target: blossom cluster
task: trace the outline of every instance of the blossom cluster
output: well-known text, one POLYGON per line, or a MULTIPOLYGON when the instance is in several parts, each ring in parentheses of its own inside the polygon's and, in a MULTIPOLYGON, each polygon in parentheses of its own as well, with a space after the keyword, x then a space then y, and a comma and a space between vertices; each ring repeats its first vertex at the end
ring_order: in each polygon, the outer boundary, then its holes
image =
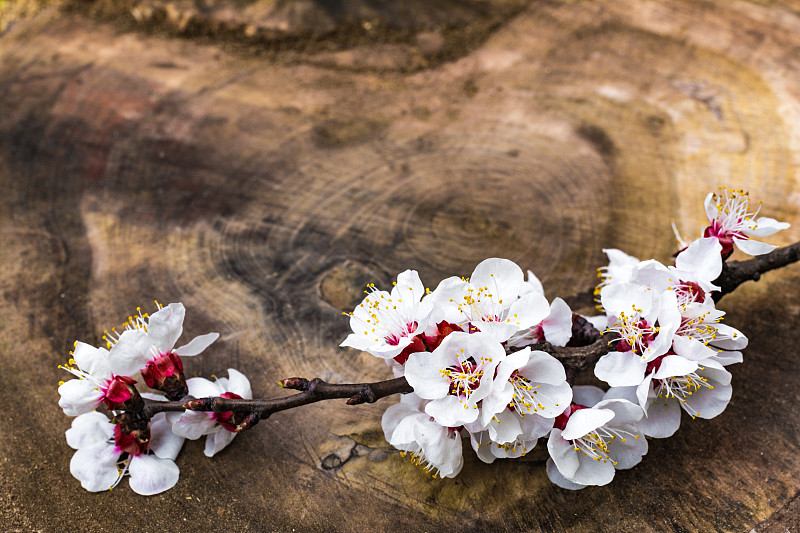
POLYGON ((682 410, 693 418, 714 418, 726 408, 731 396, 731 375, 725 367, 741 361, 747 338, 738 330, 720 322, 725 314, 714 306, 715 282, 734 246, 751 255, 767 253, 775 247, 755 240, 789 226, 749 211, 749 197, 744 191, 723 189, 706 197, 705 208, 709 224, 699 239, 683 245, 671 266, 653 260, 641 261, 617 249, 605 250, 611 263, 600 270, 601 283, 595 292, 604 315, 586 318, 610 339, 610 351, 597 362, 593 374, 610 387, 572 386, 561 362, 536 346, 567 346, 573 337, 573 312, 560 297, 548 302, 537 276, 506 259, 490 258, 478 264, 469 278, 449 277, 432 290, 425 289, 416 270, 401 272, 391 291, 381 291, 369 285, 365 299, 349 314, 352 332, 341 345, 362 350, 386 361, 397 377, 403 376, 414 390, 386 410, 381 421, 387 441, 435 477, 455 477, 463 466, 463 441, 467 438, 479 458, 489 464, 497 459, 522 457, 546 437, 548 454, 547 473, 552 482, 568 490, 609 483, 618 469, 628 469, 639 463, 649 447, 646 437, 668 438, 679 428, 682 410))
POLYGON ((76 450, 70 463, 70 470, 85 489, 94 492, 112 489, 128 474, 132 491, 144 495, 156 494, 175 486, 180 473, 175 461, 185 439, 197 439, 206 434, 205 455, 211 457, 230 443, 238 429, 234 423, 235 413, 174 412, 157 414, 149 419, 142 413, 145 401, 180 400, 189 395, 234 398, 252 398, 251 387, 246 377, 234 369, 228 369, 229 376, 212 382, 203 378, 185 378, 182 357, 199 355, 219 337, 218 333, 201 334, 179 348, 173 348, 182 333, 185 309, 182 303, 173 303, 163 307, 156 302, 158 310, 151 315, 140 313, 130 317, 119 334, 115 327, 104 335, 105 347, 98 347, 76 341, 68 363, 60 367, 76 377, 59 384, 59 405, 67 415, 76 417, 66 435, 68 445, 76 450), (144 384, 150 391, 139 391, 144 384))
MULTIPOLYGON (((413 390, 387 409, 381 420, 386 440, 435 477, 454 477, 462 470, 465 440, 483 462, 522 457, 546 439, 548 478, 561 488, 574 489, 610 483, 617 470, 635 467, 648 451, 648 438, 668 438, 678 430, 683 417, 711 419, 725 410, 732 395, 730 365, 742 361, 748 337, 722 322, 725 313, 716 307, 723 264, 736 248, 750 255, 766 254, 776 247, 756 240, 790 226, 751 211, 747 192, 722 188, 704 199, 708 224, 697 239, 688 243, 675 231, 681 248, 670 264, 636 258, 616 249, 605 249, 610 264, 599 269, 600 282, 595 291, 601 316, 577 316, 562 298, 547 299, 538 277, 508 259, 492 258, 480 262, 469 277, 448 277, 431 292, 413 269, 400 273, 390 292, 368 285, 365 298, 348 314, 351 332, 341 345, 367 352, 381 359, 413 390), (572 385, 583 364, 563 364, 556 356, 593 343, 604 343, 595 354, 594 376, 608 387, 572 385)), ((255 424, 264 413, 256 407, 249 380, 234 368, 213 382, 200 377, 186 379, 182 358, 199 355, 220 337, 216 332, 200 335, 181 347, 174 348, 183 331, 185 308, 180 302, 161 307, 150 316, 139 309, 121 328, 104 334, 105 347, 76 341, 68 363, 61 367, 75 377, 59 384, 60 408, 75 419, 65 437, 74 451, 69 470, 89 492, 111 490, 128 474, 132 491, 146 496, 174 487, 180 474, 175 461, 185 439, 205 437, 205 455, 211 457, 228 445, 239 432, 255 424)), ((292 407, 323 399, 315 388, 321 381, 290 378, 279 383, 306 393, 288 398, 292 407)), ((347 403, 375 401, 360 392, 347 403)))

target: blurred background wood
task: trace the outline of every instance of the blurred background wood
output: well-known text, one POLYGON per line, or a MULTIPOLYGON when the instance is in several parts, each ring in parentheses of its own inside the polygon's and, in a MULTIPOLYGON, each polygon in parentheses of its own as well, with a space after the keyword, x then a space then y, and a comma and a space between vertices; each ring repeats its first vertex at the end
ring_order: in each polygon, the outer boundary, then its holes
MULTIPOLYGON (((380 425, 381 414, 396 398, 354 408, 333 401, 276 414, 209 461, 198 443, 187 443, 179 458, 179 485, 160 496, 140 498, 123 484, 112 493, 88 494, 69 473, 68 420, 56 406, 59 369, 74 339, 92 342, 151 299, 187 304, 186 336, 218 330, 223 337, 207 353, 186 363, 188 375, 224 375, 230 366, 247 374, 258 397, 281 396, 276 380, 295 375, 341 383, 390 378, 388 367, 369 355, 337 347, 349 329, 341 314, 359 302, 364 283, 388 287, 398 271, 414 267, 431 288, 447 275, 468 275, 485 256, 504 256, 537 273, 550 297, 580 295, 593 286, 604 246, 666 261, 675 248, 669 217, 690 237, 701 228, 703 196, 720 184, 746 188, 766 205, 763 214, 794 223, 775 243, 800 241, 800 5, 786 1, 482 1, 438 2, 325 1, 97 1, 0 3, 0 294, 4 311, 0 324, 3 417, 0 421, 0 520, 9 531, 440 531, 800 531, 796 496, 800 488, 797 327, 800 269, 775 272, 725 298, 721 306, 752 341, 743 364, 734 368, 734 397, 726 412, 711 421, 686 421, 673 439, 653 440, 641 466, 619 473, 611 485, 572 493, 548 483, 541 454, 485 466, 467 448, 465 469, 455 480, 432 480, 386 445, 380 425)), ((580 312, 592 312, 590 300, 573 297, 580 312)))

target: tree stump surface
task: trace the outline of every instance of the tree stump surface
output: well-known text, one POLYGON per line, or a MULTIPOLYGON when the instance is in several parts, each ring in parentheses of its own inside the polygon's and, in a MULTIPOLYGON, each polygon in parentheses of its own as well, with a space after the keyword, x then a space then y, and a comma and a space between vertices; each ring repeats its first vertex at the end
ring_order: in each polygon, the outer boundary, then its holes
POLYGON ((749 189, 765 205, 763 213, 794 225, 770 241, 783 245, 800 239, 800 9, 795 2, 695 1, 410 2, 394 8, 380 2, 230 2, 213 2, 83 2, 13 23, 0 38, 0 345, 5 413, 0 422, 0 521, 8 531, 450 531, 767 532, 800 531, 799 362, 796 333, 800 310, 800 266, 773 272, 722 300, 727 322, 750 337, 743 364, 732 367, 734 392, 729 408, 714 420, 685 420, 675 437, 652 441, 642 463, 605 486, 566 492, 547 481, 544 445, 523 459, 483 465, 465 443, 465 466, 457 479, 431 479, 385 443, 379 419, 397 397, 351 408, 336 400, 279 413, 245 433, 212 460, 202 456, 202 442, 187 442, 177 461, 182 473, 176 488, 146 499, 122 484, 111 493, 88 494, 69 473, 70 450, 63 435, 72 421, 57 408, 57 382, 70 377, 60 369, 75 338, 98 346, 103 330, 119 325, 139 306, 152 311, 151 299, 186 304, 185 338, 215 330, 222 336, 205 354, 186 362, 187 376, 221 374, 234 367, 249 377, 256 397, 281 396, 276 380, 295 375, 345 383, 386 379, 392 375, 380 359, 338 346, 350 329, 342 313, 356 306, 368 281, 385 288, 402 269, 415 268, 430 288, 449 275, 467 275, 485 257, 507 257, 540 276, 548 297, 569 297, 577 312, 592 313, 589 291, 608 246, 666 261, 675 249, 669 218, 690 238, 702 227, 704 195, 722 184, 749 189))

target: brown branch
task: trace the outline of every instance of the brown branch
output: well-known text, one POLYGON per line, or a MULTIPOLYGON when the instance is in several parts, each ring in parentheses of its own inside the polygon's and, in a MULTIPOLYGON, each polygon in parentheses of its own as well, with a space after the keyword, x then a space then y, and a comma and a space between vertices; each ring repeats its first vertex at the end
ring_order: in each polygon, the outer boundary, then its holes
POLYGON ((723 296, 733 291, 741 284, 747 281, 758 281, 763 273, 789 265, 800 260, 800 242, 788 246, 776 249, 769 253, 746 261, 724 262, 721 274, 714 283, 721 287, 721 291, 714 295, 714 301, 718 302, 723 296))
MULTIPOLYGON (((276 412, 329 399, 348 398, 347 405, 375 402, 379 399, 390 395, 414 392, 404 377, 384 381, 358 384, 330 384, 320 379, 290 378, 280 381, 282 387, 302 391, 298 394, 282 398, 247 400, 243 399, 207 398, 195 399, 189 396, 179 401, 159 402, 145 399, 144 414, 149 418, 159 412, 191 410, 198 411, 223 412, 231 411, 242 414, 243 421, 239 428, 245 429, 276 412)), ((574 314, 573 321, 573 341, 566 347, 554 346, 547 342, 530 345, 533 350, 541 350, 555 357, 564 365, 568 382, 572 385, 578 374, 589 368, 612 349, 612 343, 618 337, 611 333, 601 334, 585 320, 574 314)), ((800 261, 800 242, 746 261, 725 262, 720 276, 714 281, 722 290, 713 296, 716 302, 746 281, 757 281, 763 273, 800 261)))
POLYGON ((302 391, 301 393, 282 398, 270 399, 230 399, 218 397, 196 399, 187 397, 179 401, 160 402, 145 399, 145 415, 149 418, 160 412, 186 410, 220 412, 232 411, 257 413, 262 420, 276 412, 329 399, 348 398, 347 405, 353 405, 374 402, 381 398, 395 394, 412 392, 413 390, 404 377, 379 382, 356 384, 330 384, 318 378, 309 381, 303 378, 290 378, 281 382, 282 386, 302 391))

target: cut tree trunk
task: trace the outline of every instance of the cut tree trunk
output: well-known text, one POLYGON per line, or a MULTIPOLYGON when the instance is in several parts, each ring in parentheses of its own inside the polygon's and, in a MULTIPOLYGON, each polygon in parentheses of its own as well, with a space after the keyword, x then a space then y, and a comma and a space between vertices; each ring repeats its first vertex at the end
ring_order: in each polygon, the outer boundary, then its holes
MULTIPOLYGON (((203 456, 201 443, 187 442, 177 462, 182 472, 176 488, 155 497, 139 497, 123 483, 111 493, 89 494, 69 473, 70 450, 63 437, 71 421, 57 408, 59 369, 75 339, 100 345, 102 330, 118 326, 139 306, 182 301, 187 306, 186 337, 217 330, 222 336, 205 354, 186 362, 187 376, 225 376, 231 367, 249 376, 256 397, 281 396, 276 380, 292 376, 319 377, 333 383, 376 381, 392 375, 380 359, 338 346, 350 329, 342 314, 360 301, 365 283, 388 288, 398 271, 415 268, 430 288, 449 275, 467 276, 483 257, 504 256, 537 273, 549 297, 569 297, 577 312, 594 313, 588 292, 608 247, 667 261, 676 248, 669 219, 690 239, 701 229, 703 196, 720 185, 746 188, 765 204, 762 214, 797 224, 800 212, 800 13, 791 2, 695 1, 397 2, 241 2, 220 2, 78 2, 15 23, 0 38, 0 299, 0 359, 4 371, 0 398, 7 411, 0 424, 0 518, 8 531, 602 531, 615 532, 798 531, 800 363, 795 333, 800 315, 799 267, 771 273, 725 298, 726 321, 750 337, 744 364, 732 368, 734 392, 729 408, 714 420, 685 420, 675 437, 653 441, 642 463, 605 486, 566 492, 547 481, 543 448, 520 460, 482 464, 465 443, 465 466, 457 479, 430 479, 384 441, 380 416, 398 397, 351 408, 336 400, 279 413, 240 436, 213 460, 203 456)), ((770 240, 780 245, 800 239, 795 228, 770 240)))

